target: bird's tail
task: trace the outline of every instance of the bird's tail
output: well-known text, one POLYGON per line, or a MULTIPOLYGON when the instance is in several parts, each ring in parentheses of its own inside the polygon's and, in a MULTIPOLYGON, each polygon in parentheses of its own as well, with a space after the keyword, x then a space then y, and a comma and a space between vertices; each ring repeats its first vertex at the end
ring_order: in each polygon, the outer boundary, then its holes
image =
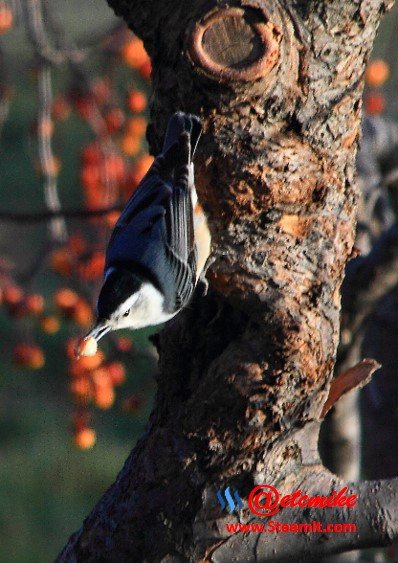
POLYGON ((181 135, 186 134, 189 136, 190 144, 190 150, 189 161, 193 156, 195 151, 201 134, 202 127, 199 118, 191 114, 186 114, 182 112, 177 112, 170 118, 167 129, 164 141, 162 153, 165 155, 170 151, 172 151, 175 146, 180 144, 181 135))

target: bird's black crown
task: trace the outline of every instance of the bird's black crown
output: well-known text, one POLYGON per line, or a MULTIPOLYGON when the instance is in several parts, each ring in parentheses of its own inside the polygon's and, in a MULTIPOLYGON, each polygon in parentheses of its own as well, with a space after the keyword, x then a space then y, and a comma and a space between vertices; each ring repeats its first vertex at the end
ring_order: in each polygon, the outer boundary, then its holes
POLYGON ((100 292, 97 304, 97 311, 98 319, 109 319, 110 315, 127 299, 139 290, 142 285, 142 281, 140 277, 130 271, 116 268, 108 275, 100 292))

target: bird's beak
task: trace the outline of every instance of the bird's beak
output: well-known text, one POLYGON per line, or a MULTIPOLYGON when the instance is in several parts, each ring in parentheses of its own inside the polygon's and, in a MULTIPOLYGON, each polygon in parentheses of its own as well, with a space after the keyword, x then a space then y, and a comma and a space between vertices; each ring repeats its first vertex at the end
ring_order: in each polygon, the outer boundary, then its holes
POLYGON ((94 327, 85 337, 85 339, 92 338, 96 340, 97 344, 99 340, 111 330, 111 325, 106 321, 98 321, 96 325, 94 327))

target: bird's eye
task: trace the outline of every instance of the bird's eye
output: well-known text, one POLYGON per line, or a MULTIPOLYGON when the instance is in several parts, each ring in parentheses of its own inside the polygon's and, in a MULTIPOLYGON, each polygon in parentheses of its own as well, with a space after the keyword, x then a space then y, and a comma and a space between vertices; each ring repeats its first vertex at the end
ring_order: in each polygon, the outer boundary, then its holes
POLYGON ((129 315, 130 311, 130 309, 128 309, 123 315, 123 317, 127 317, 129 315))

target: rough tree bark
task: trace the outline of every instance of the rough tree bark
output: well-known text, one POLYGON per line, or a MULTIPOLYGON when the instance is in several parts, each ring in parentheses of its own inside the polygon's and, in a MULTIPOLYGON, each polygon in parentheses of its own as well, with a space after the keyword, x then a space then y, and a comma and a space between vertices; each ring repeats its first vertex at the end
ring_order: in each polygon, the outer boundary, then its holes
MULTIPOLYGON (((344 267, 352 252, 356 211, 355 158, 359 127, 363 69, 381 16, 391 2, 379 0, 322 0, 301 2, 285 0, 237 0, 229 3, 213 0, 107 0, 143 40, 153 61, 152 123, 147 134, 154 153, 158 152, 169 114, 178 109, 200 114, 205 127, 196 165, 199 196, 209 217, 216 260, 210 271, 210 291, 207 297, 197 295, 191 306, 159 335, 160 369, 156 401, 145 436, 138 443, 115 482, 59 556, 59 561, 298 561, 360 547, 387 544, 398 536, 398 480, 348 484, 360 497, 355 509, 326 512, 315 510, 284 509, 274 520, 289 521, 357 522, 358 534, 227 534, 224 522, 237 521, 237 516, 222 513, 214 493, 227 484, 237 489, 244 500, 255 484, 270 483, 286 494, 298 488, 308 493, 327 494, 345 484, 321 465, 317 449, 318 432, 332 376, 339 331, 340 291, 344 267)), ((376 365, 366 361, 333 386, 333 401, 349 386, 367 378, 376 365)), ((257 521, 246 508, 239 513, 240 521, 257 521)))

